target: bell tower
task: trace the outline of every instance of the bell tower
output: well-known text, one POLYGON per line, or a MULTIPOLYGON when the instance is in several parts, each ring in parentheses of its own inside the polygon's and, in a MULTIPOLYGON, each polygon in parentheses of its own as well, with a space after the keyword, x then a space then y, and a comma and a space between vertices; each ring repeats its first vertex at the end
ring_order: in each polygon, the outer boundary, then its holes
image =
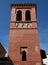
POLYGON ((37 8, 36 4, 11 4, 11 16, 10 29, 9 42, 9 47, 8 54, 10 58, 15 65, 42 65, 41 60, 40 49, 38 35, 38 31, 36 17, 36 8, 37 8))

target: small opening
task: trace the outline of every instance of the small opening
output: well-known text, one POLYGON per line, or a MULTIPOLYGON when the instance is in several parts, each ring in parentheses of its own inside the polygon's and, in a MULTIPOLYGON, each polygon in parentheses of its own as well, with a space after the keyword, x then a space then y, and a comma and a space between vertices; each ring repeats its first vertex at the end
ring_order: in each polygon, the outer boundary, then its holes
POLYGON ((22 53, 22 61, 26 61, 26 52, 24 50, 22 53))
POLYGON ((31 20, 30 13, 29 9, 28 11, 27 9, 25 16, 27 21, 30 20, 31 20))
POLYGON ((27 56, 28 48, 29 47, 24 46, 20 47, 20 53, 22 57, 22 61, 26 61, 27 60, 27 56))
POLYGON ((20 10, 18 11, 17 12, 16 20, 18 21, 21 21, 22 19, 22 13, 20 10))

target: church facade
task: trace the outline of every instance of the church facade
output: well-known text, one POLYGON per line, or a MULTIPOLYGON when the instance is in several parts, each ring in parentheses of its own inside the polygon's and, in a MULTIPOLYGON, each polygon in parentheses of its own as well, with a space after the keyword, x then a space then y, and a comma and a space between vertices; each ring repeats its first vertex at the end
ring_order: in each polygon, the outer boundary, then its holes
POLYGON ((8 53, 9 57, 13 63, 15 65, 42 65, 41 57, 40 50, 39 42, 38 33, 37 21, 36 17, 37 19, 37 5, 35 4, 11 4, 11 17, 10 28, 9 41, 9 46, 8 53))

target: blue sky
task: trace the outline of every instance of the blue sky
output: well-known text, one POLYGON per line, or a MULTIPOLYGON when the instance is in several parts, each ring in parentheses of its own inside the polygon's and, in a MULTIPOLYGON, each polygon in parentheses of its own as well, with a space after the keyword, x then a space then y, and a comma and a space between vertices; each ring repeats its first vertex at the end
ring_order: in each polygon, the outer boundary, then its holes
POLYGON ((48 0, 0 0, 0 41, 7 51, 8 49, 9 35, 10 19, 11 13, 11 11, 10 4, 14 3, 12 4, 16 3, 14 4, 19 3, 36 3, 37 5, 37 20, 38 28, 39 40, 40 44, 40 48, 45 50, 47 54, 48 52, 48 0))

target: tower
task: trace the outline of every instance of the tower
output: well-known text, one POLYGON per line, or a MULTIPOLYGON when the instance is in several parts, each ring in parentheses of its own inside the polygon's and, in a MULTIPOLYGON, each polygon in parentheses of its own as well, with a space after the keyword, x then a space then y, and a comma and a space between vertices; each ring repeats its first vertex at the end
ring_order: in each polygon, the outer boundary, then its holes
POLYGON ((9 49, 8 54, 10 58, 15 65, 41 65, 41 60, 40 51, 39 42, 38 35, 38 31, 36 17, 36 7, 37 9, 36 4, 11 4, 11 16, 10 29, 9 42, 9 49))

